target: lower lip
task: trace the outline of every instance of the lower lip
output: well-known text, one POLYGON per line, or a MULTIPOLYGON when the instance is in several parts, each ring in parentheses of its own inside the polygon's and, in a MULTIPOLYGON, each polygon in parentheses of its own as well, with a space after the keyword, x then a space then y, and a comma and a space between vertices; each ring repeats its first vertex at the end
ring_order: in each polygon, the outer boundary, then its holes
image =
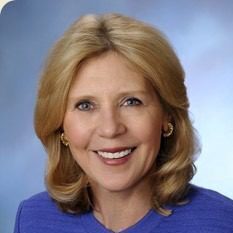
POLYGON ((115 159, 103 158, 103 157, 98 155, 98 156, 103 163, 107 165, 113 166, 117 166, 125 164, 128 162, 133 152, 130 153, 130 154, 122 158, 115 159))

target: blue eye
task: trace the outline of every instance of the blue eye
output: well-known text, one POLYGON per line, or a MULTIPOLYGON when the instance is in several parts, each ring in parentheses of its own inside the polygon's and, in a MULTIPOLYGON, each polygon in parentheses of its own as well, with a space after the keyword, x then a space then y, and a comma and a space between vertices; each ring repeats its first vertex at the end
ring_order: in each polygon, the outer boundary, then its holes
POLYGON ((139 99, 132 97, 127 99, 126 100, 123 104, 123 106, 137 106, 142 104, 142 100, 141 102, 139 99))
POLYGON ((92 104, 88 101, 84 101, 77 103, 75 106, 75 108, 79 109, 81 111, 89 111, 93 109, 93 104, 92 104))

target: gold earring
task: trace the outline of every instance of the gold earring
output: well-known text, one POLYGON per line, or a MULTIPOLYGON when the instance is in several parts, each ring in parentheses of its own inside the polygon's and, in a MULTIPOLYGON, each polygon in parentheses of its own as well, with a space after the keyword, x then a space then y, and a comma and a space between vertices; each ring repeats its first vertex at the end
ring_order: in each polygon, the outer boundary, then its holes
POLYGON ((168 137, 172 135, 174 130, 174 128, 173 124, 169 122, 168 125, 168 130, 165 132, 163 134, 164 137, 168 137))
POLYGON ((60 139, 64 146, 65 144, 66 148, 69 144, 67 140, 65 138, 64 133, 61 133, 60 138, 60 139))

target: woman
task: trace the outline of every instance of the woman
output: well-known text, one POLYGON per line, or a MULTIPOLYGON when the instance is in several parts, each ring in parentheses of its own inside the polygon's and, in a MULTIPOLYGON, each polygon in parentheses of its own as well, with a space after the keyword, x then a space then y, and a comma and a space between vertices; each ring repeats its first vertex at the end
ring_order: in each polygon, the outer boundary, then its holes
POLYGON ((188 232, 192 233, 205 232, 217 233, 222 232, 233 232, 233 201, 215 192, 194 186, 189 183, 195 173, 194 156, 198 149, 198 145, 188 113, 189 104, 184 83, 184 74, 179 61, 171 47, 159 31, 139 21, 117 14, 97 15, 87 15, 76 21, 57 43, 51 52, 41 79, 35 113, 35 131, 48 152, 48 165, 46 177, 47 192, 40 193, 21 203, 18 212, 14 232, 28 233, 103 232, 122 232, 126 233, 137 232, 188 232))

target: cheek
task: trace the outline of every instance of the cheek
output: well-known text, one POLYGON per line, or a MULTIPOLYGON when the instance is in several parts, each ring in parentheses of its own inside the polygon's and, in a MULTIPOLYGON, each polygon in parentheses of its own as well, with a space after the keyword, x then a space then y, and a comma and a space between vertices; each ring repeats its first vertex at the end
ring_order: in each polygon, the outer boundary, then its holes
POLYGON ((156 125, 153 127, 151 127, 150 132, 148 134, 148 139, 152 145, 154 145, 156 147, 160 147, 161 140, 162 128, 160 127, 163 127, 159 124, 160 125, 156 125))
POLYGON ((69 142, 70 148, 73 149, 73 148, 77 149, 81 149, 86 147, 90 138, 90 130, 88 127, 84 126, 78 122, 75 118, 67 116, 68 117, 65 117, 63 126, 65 134, 66 137, 69 142))
POLYGON ((145 123, 144 125, 144 129, 139 132, 138 130, 139 139, 141 143, 141 153, 139 154, 143 155, 140 159, 144 165, 146 170, 150 168, 156 159, 160 149, 161 141, 162 125, 160 121, 158 122, 147 121, 146 125, 145 123))
POLYGON ((141 160, 144 165, 144 169, 147 171, 152 166, 158 155, 160 149, 161 141, 161 124, 150 124, 149 127, 145 127, 143 131, 141 131, 141 137, 140 137, 142 145, 141 150, 143 156, 140 157, 141 160))
POLYGON ((144 120, 142 120, 137 122, 137 123, 135 122, 134 126, 130 127, 134 130, 135 133, 133 134, 138 135, 138 137, 144 142, 149 142, 155 144, 160 143, 162 131, 162 122, 160 119, 156 120, 152 120, 155 118, 149 119, 151 118, 144 120))
POLYGON ((64 124, 64 130, 66 137, 69 142, 69 148, 72 155, 75 160, 84 171, 88 163, 87 155, 86 157, 86 152, 87 152, 90 139, 90 135, 88 130, 81 126, 71 122, 70 120, 69 123, 70 124, 64 124))

